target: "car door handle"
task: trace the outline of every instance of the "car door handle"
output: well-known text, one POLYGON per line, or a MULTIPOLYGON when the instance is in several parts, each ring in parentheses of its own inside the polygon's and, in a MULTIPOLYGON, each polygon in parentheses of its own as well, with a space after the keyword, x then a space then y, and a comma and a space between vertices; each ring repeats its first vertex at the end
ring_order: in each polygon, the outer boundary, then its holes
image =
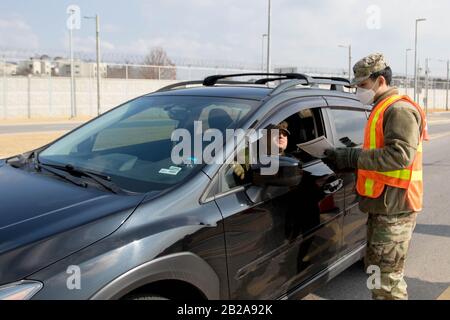
POLYGON ((343 179, 338 179, 330 183, 324 185, 323 189, 325 194, 333 194, 337 192, 343 188, 344 184, 344 183, 343 179))

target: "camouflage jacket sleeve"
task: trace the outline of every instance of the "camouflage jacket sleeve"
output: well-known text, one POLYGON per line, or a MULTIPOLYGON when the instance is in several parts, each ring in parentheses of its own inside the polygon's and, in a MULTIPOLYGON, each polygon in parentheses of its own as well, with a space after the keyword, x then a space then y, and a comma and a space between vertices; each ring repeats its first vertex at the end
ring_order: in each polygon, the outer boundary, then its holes
POLYGON ((406 102, 401 101, 396 103, 385 112, 384 121, 384 133, 385 147, 381 149, 369 150, 364 150, 360 155, 358 162, 358 168, 360 169, 373 171, 386 172, 404 169, 410 166, 413 162, 416 155, 420 139, 421 129, 421 118, 420 114, 413 106, 406 102))

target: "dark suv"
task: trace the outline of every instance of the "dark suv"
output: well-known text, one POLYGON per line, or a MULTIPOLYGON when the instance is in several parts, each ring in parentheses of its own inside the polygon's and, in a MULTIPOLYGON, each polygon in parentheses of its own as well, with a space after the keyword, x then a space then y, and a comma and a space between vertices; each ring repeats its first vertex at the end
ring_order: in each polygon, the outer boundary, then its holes
MULTIPOLYGON (((300 74, 247 74, 209 77, 203 81, 177 84, 138 98, 118 107, 38 150, 0 161, 0 299, 297 299, 334 277, 363 257, 366 241, 366 215, 359 211, 354 172, 336 172, 321 160, 301 151, 297 145, 324 136, 338 147, 356 147, 362 145, 369 109, 361 104, 346 88, 349 83, 342 78, 315 78, 300 74), (172 133, 178 128, 194 134, 196 122, 210 129, 263 129, 283 121, 289 124, 290 135, 287 152, 297 160, 280 161, 279 181, 267 179, 267 183, 243 182, 236 177, 231 162, 204 165, 193 154, 182 165, 173 163, 171 156, 174 148, 172 133), (244 76, 261 77, 251 83, 225 80, 244 76), (282 176, 297 171, 297 184, 282 176), (294 165, 298 171, 281 170, 294 165)), ((225 147, 224 158, 234 160, 236 149, 225 147)), ((262 170, 256 166, 249 170, 262 170)))

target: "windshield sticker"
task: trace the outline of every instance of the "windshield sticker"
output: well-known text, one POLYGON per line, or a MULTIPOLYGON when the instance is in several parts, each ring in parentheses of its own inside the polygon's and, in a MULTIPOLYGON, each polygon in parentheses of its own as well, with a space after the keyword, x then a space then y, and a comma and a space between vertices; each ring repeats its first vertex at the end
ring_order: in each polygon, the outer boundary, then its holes
POLYGON ((179 174, 182 169, 178 167, 172 166, 168 169, 161 169, 159 172, 160 174, 171 175, 175 176, 179 174))

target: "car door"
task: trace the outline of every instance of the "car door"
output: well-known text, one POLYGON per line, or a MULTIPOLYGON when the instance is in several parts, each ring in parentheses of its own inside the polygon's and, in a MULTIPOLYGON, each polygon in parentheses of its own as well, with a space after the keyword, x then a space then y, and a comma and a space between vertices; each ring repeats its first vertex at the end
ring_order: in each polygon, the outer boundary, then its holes
MULTIPOLYGON (((305 155, 303 166, 303 179, 299 186, 293 188, 275 187, 258 187, 251 184, 237 185, 232 166, 224 165, 215 179, 214 190, 215 194, 214 198, 223 216, 231 299, 274 299, 288 293, 316 273, 324 269, 338 258, 342 238, 341 231, 344 206, 344 192, 342 183, 331 169, 320 160, 305 155)), ((327 105, 322 97, 304 99, 281 107, 280 111, 263 123, 259 128, 264 128, 271 123, 278 123, 288 118, 302 113, 309 124, 308 128, 301 130, 291 126, 292 135, 304 136, 309 134, 311 139, 327 133, 321 108, 327 105)))
MULTIPOLYGON (((365 129, 368 119, 366 110, 360 102, 351 99, 339 98, 332 98, 326 97, 327 101, 330 107, 327 111, 331 122, 335 145, 340 148, 350 147, 363 148, 364 136, 365 129)), ((345 209, 343 231, 343 247, 342 254, 348 253, 364 245, 366 241, 367 225, 367 215, 359 210, 359 197, 356 191, 356 170, 344 170, 337 173, 344 182, 345 192, 345 209)))

